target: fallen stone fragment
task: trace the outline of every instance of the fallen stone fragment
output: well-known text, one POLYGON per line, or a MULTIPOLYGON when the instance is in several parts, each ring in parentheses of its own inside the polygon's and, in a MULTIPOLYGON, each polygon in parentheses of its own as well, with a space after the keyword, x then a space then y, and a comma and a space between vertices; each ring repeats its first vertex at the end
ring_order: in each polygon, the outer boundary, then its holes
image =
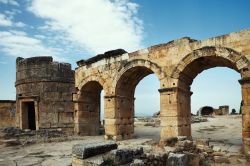
POLYGON ((213 146, 213 150, 219 152, 221 151, 221 147, 219 146, 213 146))
POLYGON ((142 160, 136 159, 133 161, 134 162, 129 165, 131 166, 145 166, 144 162, 142 160))
POLYGON ((85 159, 93 156, 105 153, 115 149, 117 149, 118 145, 113 141, 104 141, 106 142, 89 143, 81 144, 77 144, 73 146, 72 150, 72 154, 73 156, 81 159, 85 159))
POLYGON ((229 157, 223 156, 214 156, 214 159, 215 163, 230 163, 229 159, 227 158, 229 157))
POLYGON ((207 139, 199 139, 195 140, 197 146, 209 146, 209 140, 207 139))
POLYGON ((188 160, 188 165, 193 166, 199 166, 200 164, 200 156, 198 154, 188 153, 187 152, 188 160))
POLYGON ((188 156, 186 154, 170 153, 168 157, 167 164, 169 166, 187 166, 188 164, 188 156))
POLYGON ((223 152, 213 152, 212 155, 215 156, 224 156, 226 154, 223 152))
POLYGON ((131 163, 134 159, 135 158, 140 158, 140 157, 143 153, 143 148, 138 148, 136 149, 122 149, 112 150, 108 155, 104 156, 104 158, 105 160, 110 159, 117 165, 121 165, 131 163))
POLYGON ((178 138, 176 137, 168 137, 170 138, 166 138, 162 140, 161 140, 159 144, 162 146, 175 146, 176 142, 177 144, 178 138))

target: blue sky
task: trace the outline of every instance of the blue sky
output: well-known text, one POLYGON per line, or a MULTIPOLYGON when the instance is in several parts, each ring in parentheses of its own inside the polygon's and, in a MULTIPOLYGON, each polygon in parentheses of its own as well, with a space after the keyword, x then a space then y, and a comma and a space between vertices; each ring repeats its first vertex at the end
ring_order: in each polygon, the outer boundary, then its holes
MULTIPOLYGON (((76 68, 75 61, 82 59, 86 59, 97 54, 111 49, 122 48, 128 51, 132 51, 186 36, 200 40, 215 36, 250 28, 250 0, 244 0, 144 0, 44 0, 0 0, 0 99, 15 99, 15 60, 17 56, 27 57, 38 56, 53 56, 55 60, 60 61, 68 62, 72 64, 72 68, 76 68)), ((237 81, 240 77, 239 74, 232 70, 223 68, 215 68, 203 72, 195 78, 191 88, 194 93, 192 96, 192 112, 196 112, 199 107, 203 105, 211 105, 215 107, 222 105, 230 105, 230 107, 238 109, 241 98, 240 87, 237 81)), ((137 114, 151 114, 159 109, 159 93, 158 95, 159 82, 154 75, 150 75, 141 81, 136 89, 136 101, 135 106, 137 114)))

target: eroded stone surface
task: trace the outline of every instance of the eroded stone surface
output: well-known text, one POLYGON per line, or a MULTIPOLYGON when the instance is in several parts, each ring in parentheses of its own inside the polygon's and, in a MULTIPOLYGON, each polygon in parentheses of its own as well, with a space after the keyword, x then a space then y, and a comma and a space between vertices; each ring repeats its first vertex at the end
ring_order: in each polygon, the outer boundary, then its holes
POLYGON ((248 139, 244 138, 250 138, 250 114, 249 110, 250 101, 249 94, 250 72, 249 68, 250 48, 250 29, 212 38, 203 41, 199 41, 188 38, 183 38, 130 53, 113 52, 116 55, 98 58, 90 63, 78 63, 79 67, 75 71, 75 84, 77 91, 73 98, 75 104, 74 108, 76 112, 75 121, 75 132, 88 135, 91 134, 95 135, 99 124, 96 119, 100 118, 98 112, 99 112, 100 104, 99 100, 100 96, 100 91, 104 89, 105 131, 106 138, 117 140, 131 138, 134 132, 133 120, 134 112, 134 90, 139 81, 149 74, 155 74, 158 78, 160 82, 160 101, 161 135, 162 139, 171 137, 182 136, 191 136, 191 128, 190 97, 192 93, 189 88, 195 77, 204 70, 215 67, 227 67, 233 69, 241 74, 242 97, 244 102, 242 107, 243 121, 242 131, 246 153, 250 148, 248 139))

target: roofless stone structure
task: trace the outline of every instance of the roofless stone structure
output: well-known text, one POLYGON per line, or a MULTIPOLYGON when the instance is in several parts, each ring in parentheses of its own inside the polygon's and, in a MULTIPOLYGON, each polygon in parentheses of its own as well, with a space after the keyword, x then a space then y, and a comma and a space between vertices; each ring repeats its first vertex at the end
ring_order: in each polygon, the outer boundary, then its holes
POLYGON ((244 30, 242 31, 212 38, 203 41, 199 41, 185 37, 165 44, 157 45, 131 53, 127 53, 123 50, 118 50, 114 52, 108 52, 103 55, 99 55, 86 61, 82 60, 78 62, 78 67, 75 71, 75 85, 77 89, 77 93, 73 95, 75 115, 75 132, 79 134, 85 134, 87 135, 98 134, 100 114, 100 94, 103 89, 104 92, 105 137, 112 139, 121 139, 132 138, 134 131, 134 94, 137 84, 145 77, 150 74, 155 74, 159 80, 160 84, 159 94, 160 96, 160 113, 162 130, 161 135, 162 140, 167 137, 182 135, 187 136, 191 136, 191 121, 190 98, 192 94, 190 87, 195 77, 204 70, 215 67, 227 67, 232 69, 241 74, 241 79, 239 82, 242 88, 242 98, 243 102, 242 113, 242 136, 246 152, 250 147, 250 62, 249 64, 250 54, 250 30, 244 30))
POLYGON ((16 125, 22 129, 28 128, 36 130, 41 129, 62 128, 66 131, 73 131, 78 134, 89 135, 95 135, 99 134, 100 121, 100 94, 103 89, 104 97, 105 138, 117 140, 132 138, 134 131, 134 95, 137 84, 145 77, 150 74, 155 74, 159 80, 160 86, 159 92, 160 98, 160 114, 162 130, 161 133, 161 139, 174 136, 191 136, 191 112, 190 105, 192 92, 190 90, 190 86, 197 75, 207 69, 215 67, 228 67, 240 73, 241 77, 239 81, 242 91, 242 98, 243 102, 242 111, 242 135, 245 152, 250 151, 250 37, 250 29, 238 32, 212 38, 203 41, 199 41, 185 37, 165 44, 156 45, 151 47, 134 52, 128 53, 121 49, 110 51, 87 60, 81 60, 77 62, 78 66, 75 71, 75 77, 70 65, 62 63, 54 62, 51 57, 17 58, 16 88, 17 94, 16 121, 16 125))

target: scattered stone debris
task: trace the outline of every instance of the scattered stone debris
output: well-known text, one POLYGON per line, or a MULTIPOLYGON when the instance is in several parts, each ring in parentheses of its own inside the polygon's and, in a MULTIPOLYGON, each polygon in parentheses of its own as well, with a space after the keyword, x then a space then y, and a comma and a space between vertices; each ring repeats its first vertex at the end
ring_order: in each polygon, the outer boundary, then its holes
POLYGON ((196 116, 191 116, 191 123, 196 123, 207 122, 208 121, 206 117, 196 116))
MULTIPOLYGON (((160 147, 163 147, 162 151, 156 151, 152 149, 150 152, 145 152, 142 147, 136 147, 120 148, 107 152, 107 148, 97 145, 99 144, 94 144, 88 145, 93 149, 99 149, 98 152, 100 153, 96 153, 95 152, 96 156, 91 155, 89 159, 84 153, 78 154, 78 158, 76 159, 76 153, 73 147, 73 161, 72 166, 92 165, 103 165, 104 163, 116 166, 116 165, 145 166, 149 165, 156 166, 162 165, 173 166, 190 166, 209 165, 212 163, 230 163, 228 156, 223 152, 213 150, 213 146, 209 145, 209 139, 199 139, 193 140, 189 137, 183 136, 181 137, 172 137, 161 142, 160 147)), ((90 147, 87 147, 83 150, 86 150, 90 147)))

